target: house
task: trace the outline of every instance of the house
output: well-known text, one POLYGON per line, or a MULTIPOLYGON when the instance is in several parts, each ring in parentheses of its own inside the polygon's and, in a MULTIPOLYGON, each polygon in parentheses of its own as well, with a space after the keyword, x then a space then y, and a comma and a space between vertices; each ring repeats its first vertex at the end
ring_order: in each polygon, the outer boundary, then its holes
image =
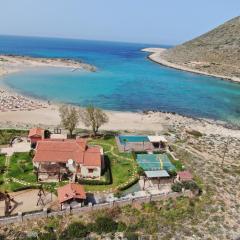
POLYGON ((82 185, 73 183, 70 183, 68 184, 58 188, 57 191, 58 197, 58 201, 61 206, 61 210, 69 206, 73 208, 73 207, 82 206, 84 202, 86 199, 86 194, 82 185))
POLYGON ((45 130, 41 128, 33 128, 29 130, 28 139, 29 137, 32 146, 36 145, 37 142, 43 140, 44 138, 44 132, 45 130))
POLYGON ((193 178, 192 174, 188 171, 181 171, 177 173, 177 180, 182 182, 191 181, 193 180, 193 178))
POLYGON ((60 181, 64 178, 90 178, 99 179, 101 175, 101 171, 104 165, 103 149, 98 146, 88 146, 86 139, 81 139, 69 140, 71 139, 53 140, 49 139, 47 140, 38 141, 37 144, 33 161, 34 166, 37 168, 37 176, 39 181, 60 181))

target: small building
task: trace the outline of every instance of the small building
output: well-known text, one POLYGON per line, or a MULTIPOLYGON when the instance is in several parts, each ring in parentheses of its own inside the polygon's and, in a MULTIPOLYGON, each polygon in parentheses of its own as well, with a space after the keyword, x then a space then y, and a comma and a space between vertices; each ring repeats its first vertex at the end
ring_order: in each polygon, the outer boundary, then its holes
POLYGON ((181 171, 177 173, 177 180, 182 182, 191 181, 193 180, 193 178, 192 174, 188 171, 181 171))
POLYGON ((159 170, 155 171, 144 171, 145 176, 144 177, 143 191, 145 189, 145 185, 146 181, 151 181, 152 183, 151 185, 157 184, 158 188, 160 187, 160 184, 171 183, 172 183, 172 180, 170 176, 166 170, 159 170))
POLYGON ((33 161, 34 166, 37 168, 37 176, 39 181, 60 181, 64 178, 73 178, 71 179, 80 178, 86 178, 99 179, 101 175, 101 171, 104 165, 103 149, 99 146, 89 146, 86 139, 79 139, 71 140, 73 139, 53 140, 49 139, 40 141, 37 144, 33 161))
POLYGON ((83 205, 85 200, 86 200, 86 194, 84 189, 82 185, 73 183, 70 183, 68 184, 58 188, 57 190, 58 196, 58 201, 61 207, 61 210, 66 208, 70 206, 72 208, 76 207, 81 206, 83 205))
POLYGON ((40 141, 44 139, 44 132, 45 130, 41 128, 33 128, 29 130, 28 139, 29 137, 32 146, 36 145, 38 141, 40 141))
POLYGON ((156 136, 148 136, 149 141, 151 142, 155 150, 156 149, 164 149, 168 146, 167 145, 168 142, 164 136, 160 136, 154 135, 156 136))

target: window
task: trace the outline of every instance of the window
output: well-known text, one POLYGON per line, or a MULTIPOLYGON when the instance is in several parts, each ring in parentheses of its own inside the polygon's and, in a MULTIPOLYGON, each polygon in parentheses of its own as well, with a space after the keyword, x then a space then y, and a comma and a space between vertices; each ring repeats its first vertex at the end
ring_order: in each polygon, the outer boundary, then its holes
POLYGON ((94 169, 88 169, 88 173, 93 173, 94 171, 94 169))

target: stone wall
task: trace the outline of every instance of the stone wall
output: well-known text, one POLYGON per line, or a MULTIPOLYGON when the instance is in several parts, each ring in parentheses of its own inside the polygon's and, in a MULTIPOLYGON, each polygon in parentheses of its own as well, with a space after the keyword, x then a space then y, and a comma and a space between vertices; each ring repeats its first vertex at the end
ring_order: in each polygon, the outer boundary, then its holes
POLYGON ((167 199, 172 198, 174 199, 181 196, 192 197, 193 195, 191 191, 190 190, 186 190, 185 192, 179 193, 174 192, 167 194, 163 194, 153 195, 142 197, 137 197, 129 199, 121 199, 111 202, 93 205, 89 204, 90 205, 82 207, 70 208, 70 207, 63 210, 55 211, 51 211, 45 208, 43 210, 35 212, 30 212, 32 213, 26 212, 24 213, 20 212, 16 215, 7 217, 1 217, 0 220, 0 224, 6 224, 26 221, 31 220, 35 220, 41 218, 54 217, 66 215, 70 214, 79 215, 93 211, 116 207, 122 207, 128 205, 135 205, 144 203, 148 203, 154 201, 166 200, 167 199))

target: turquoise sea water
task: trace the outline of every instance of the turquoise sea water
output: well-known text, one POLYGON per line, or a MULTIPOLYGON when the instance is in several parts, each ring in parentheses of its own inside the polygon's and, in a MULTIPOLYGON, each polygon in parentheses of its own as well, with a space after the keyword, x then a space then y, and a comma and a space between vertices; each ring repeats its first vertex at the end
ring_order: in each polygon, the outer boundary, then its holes
POLYGON ((2 78, 4 83, 26 94, 50 100, 70 103, 85 106, 90 103, 94 104, 105 109, 125 111, 139 111, 152 109, 157 110, 175 112, 186 115, 209 118, 227 121, 234 123, 240 124, 240 84, 225 81, 215 78, 188 73, 161 66, 148 60, 146 53, 139 51, 143 48, 156 46, 144 44, 135 44, 77 40, 38 38, 14 37, 0 36, 0 54, 7 54, 26 55, 36 57, 56 57, 69 58, 77 60, 82 60, 88 63, 95 65, 98 69, 97 73, 76 71, 72 72, 68 69, 48 68, 50 69, 34 69, 6 76, 2 78))

